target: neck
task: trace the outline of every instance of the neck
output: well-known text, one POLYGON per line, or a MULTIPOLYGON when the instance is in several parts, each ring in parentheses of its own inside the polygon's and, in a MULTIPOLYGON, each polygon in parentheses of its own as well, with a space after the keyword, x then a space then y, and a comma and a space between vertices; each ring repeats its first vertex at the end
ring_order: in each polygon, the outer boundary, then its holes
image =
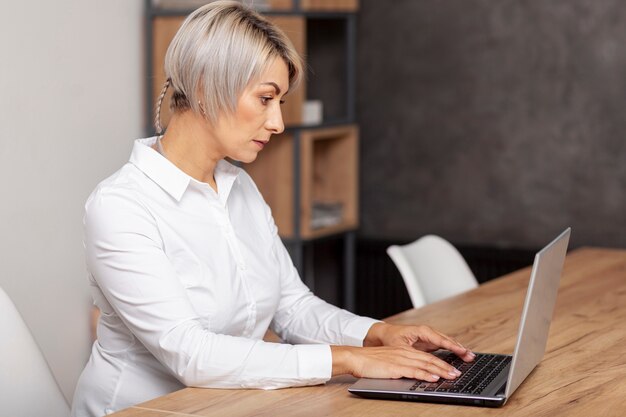
POLYGON ((188 175, 197 180, 208 184, 217 192, 217 187, 214 177, 215 168, 219 160, 223 159, 224 155, 215 147, 208 125, 202 116, 197 115, 190 111, 179 113, 174 113, 169 121, 166 133, 163 136, 161 141, 164 153, 167 159, 188 175))

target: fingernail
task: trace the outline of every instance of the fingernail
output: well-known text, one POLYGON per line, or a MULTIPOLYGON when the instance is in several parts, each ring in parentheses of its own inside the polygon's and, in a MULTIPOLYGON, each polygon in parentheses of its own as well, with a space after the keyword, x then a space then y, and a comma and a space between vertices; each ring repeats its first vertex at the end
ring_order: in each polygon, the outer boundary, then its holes
POLYGON ((461 375, 461 371, 458 370, 458 369, 454 369, 448 373, 453 376, 459 376, 461 375))
POLYGON ((474 359, 476 356, 476 354, 474 352, 470 351, 469 350, 470 357, 471 355, 474 359))
POLYGON ((437 381, 441 378, 437 375, 434 375, 434 374, 430 376, 436 381, 437 381))

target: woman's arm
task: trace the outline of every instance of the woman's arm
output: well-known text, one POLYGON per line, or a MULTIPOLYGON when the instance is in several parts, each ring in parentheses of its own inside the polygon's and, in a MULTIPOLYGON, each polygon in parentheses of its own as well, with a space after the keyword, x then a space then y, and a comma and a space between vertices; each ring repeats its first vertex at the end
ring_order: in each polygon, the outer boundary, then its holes
POLYGON ((354 346, 362 346, 364 340, 369 329, 379 321, 369 318, 359 316, 325 302, 313 294, 301 280, 282 242, 270 216, 269 220, 273 229, 273 248, 278 270, 281 288, 280 301, 271 325, 273 330, 284 340, 290 343, 319 343, 354 346))

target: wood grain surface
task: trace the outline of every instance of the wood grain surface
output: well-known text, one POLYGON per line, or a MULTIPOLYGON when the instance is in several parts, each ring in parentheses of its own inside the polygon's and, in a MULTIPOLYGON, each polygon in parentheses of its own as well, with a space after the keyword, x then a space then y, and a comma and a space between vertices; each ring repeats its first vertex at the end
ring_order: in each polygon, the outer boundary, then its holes
MULTIPOLYGON (((518 389, 503 408, 496 409, 381 400, 367 400, 351 395, 346 389, 355 379, 350 377, 334 378, 325 385, 272 391, 250 390, 226 390, 187 388, 114 414, 115 417, 226 416, 232 417, 255 416, 355 416, 421 416, 621 416, 626 415, 626 250, 584 248, 575 251, 567 256, 546 353, 543 360, 518 389)), ((389 318, 388 322, 411 324, 425 323, 444 331, 478 352, 512 353, 527 285, 530 277, 530 267, 487 283, 472 291, 416 310, 411 310, 389 318)))

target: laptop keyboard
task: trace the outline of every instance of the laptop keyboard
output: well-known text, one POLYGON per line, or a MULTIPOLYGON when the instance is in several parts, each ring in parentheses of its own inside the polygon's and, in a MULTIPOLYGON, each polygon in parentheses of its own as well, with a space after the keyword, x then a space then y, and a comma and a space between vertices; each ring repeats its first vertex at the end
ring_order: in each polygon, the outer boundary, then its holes
POLYGON ((436 352, 435 355, 461 371, 462 375, 455 380, 448 380, 444 379, 436 382, 417 381, 409 390, 415 391, 470 394, 479 394, 492 382, 511 360, 511 356, 488 354, 478 354, 473 362, 467 363, 451 352, 436 352))

